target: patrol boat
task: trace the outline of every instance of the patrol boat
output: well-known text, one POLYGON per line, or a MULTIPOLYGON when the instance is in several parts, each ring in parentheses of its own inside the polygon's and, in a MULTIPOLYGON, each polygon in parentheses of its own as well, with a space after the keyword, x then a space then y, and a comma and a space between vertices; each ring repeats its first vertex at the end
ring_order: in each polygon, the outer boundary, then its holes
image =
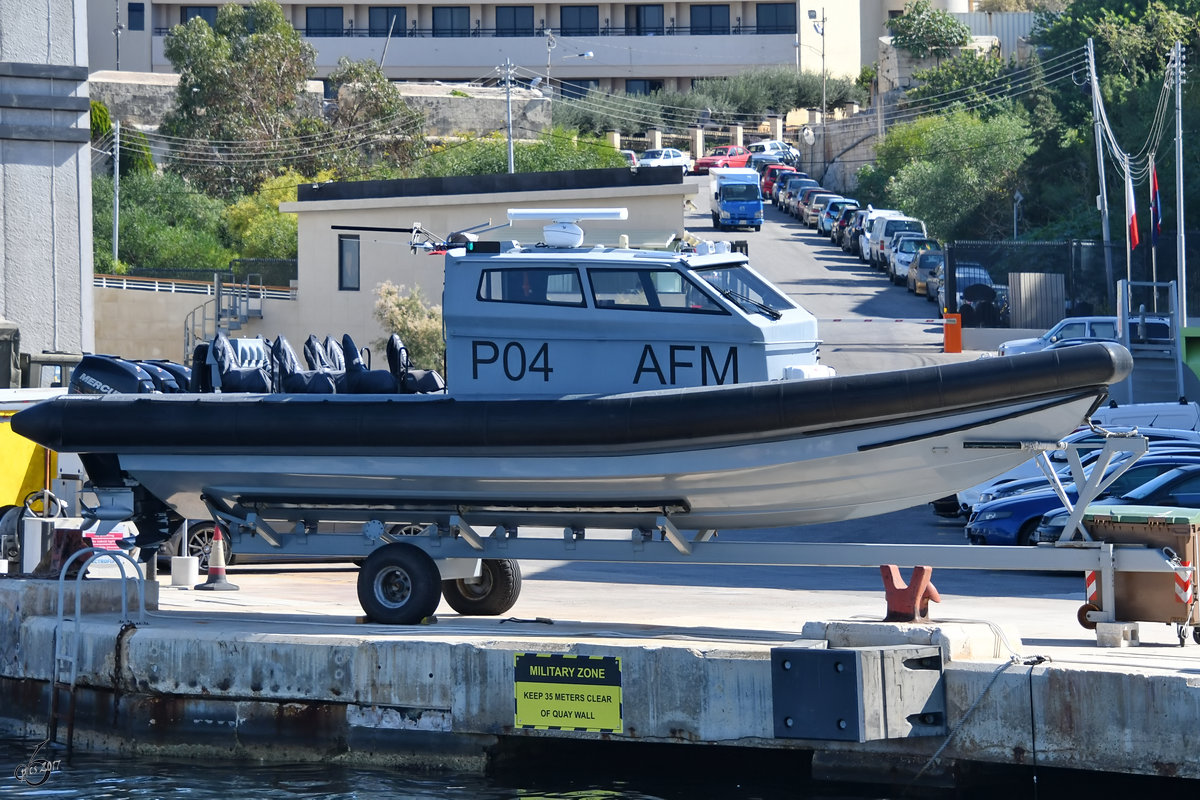
POLYGON ((747 256, 717 242, 660 251, 583 245, 580 218, 624 219, 623 210, 514 210, 509 219, 551 218, 537 247, 460 235, 441 243, 415 226, 412 246, 446 251, 444 307, 447 350, 447 391, 408 394, 156 393, 58 397, 16 415, 13 429, 53 450, 80 453, 96 492, 109 498, 99 516, 133 516, 142 546, 164 539, 182 519, 241 519, 270 538, 290 524, 304 534, 324 520, 365 525, 447 524, 454 519, 507 527, 545 525, 652 528, 663 518, 682 530, 739 529, 826 522, 880 514, 926 502, 996 475, 1030 458, 1029 441, 1056 441, 1079 425, 1133 367, 1129 352, 1113 344, 1094 344, 1025 355, 875 374, 837 376, 819 363, 816 319, 751 268, 747 256))

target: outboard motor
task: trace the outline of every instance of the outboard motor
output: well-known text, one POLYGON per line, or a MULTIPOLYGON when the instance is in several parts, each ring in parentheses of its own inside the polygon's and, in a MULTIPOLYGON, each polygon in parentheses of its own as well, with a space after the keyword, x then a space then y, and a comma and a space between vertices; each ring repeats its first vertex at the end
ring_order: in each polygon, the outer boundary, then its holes
POLYGON ((69 394, 81 394, 104 395, 118 393, 151 393, 156 391, 155 382, 147 372, 135 363, 114 356, 98 355, 85 355, 72 373, 68 390, 69 394))

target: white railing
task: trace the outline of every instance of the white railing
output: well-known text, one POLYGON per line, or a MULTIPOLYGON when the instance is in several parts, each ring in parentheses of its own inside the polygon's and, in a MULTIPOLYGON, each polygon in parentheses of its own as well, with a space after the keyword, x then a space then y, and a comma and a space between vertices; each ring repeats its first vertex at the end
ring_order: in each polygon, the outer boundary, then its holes
MULTIPOLYGON (((206 281, 139 277, 103 274, 95 274, 93 280, 94 287, 141 291, 187 294, 198 294, 210 296, 215 294, 213 282, 206 281)), ((264 299, 296 300, 296 288, 263 286, 256 288, 264 299)))

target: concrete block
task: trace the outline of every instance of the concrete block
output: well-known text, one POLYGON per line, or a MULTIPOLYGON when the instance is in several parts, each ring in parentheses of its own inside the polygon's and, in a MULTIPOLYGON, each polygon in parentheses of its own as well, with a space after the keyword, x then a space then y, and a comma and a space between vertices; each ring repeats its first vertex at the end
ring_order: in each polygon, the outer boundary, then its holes
POLYGON ((1007 626, 987 622, 901 623, 842 621, 810 621, 803 626, 802 633, 803 638, 825 638, 831 648, 871 647, 893 645, 927 645, 940 647, 946 661, 990 660, 1006 658, 1022 649, 1021 639, 1015 630, 1007 626))
POLYGON ((1129 647, 1140 646, 1139 628, 1137 622, 1098 622, 1095 630, 1098 647, 1129 647))

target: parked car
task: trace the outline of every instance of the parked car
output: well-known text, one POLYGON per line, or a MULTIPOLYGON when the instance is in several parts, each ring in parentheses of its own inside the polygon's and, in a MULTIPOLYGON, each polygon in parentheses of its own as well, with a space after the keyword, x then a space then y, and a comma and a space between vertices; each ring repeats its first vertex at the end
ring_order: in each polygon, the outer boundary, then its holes
POLYGON ((680 167, 685 174, 692 169, 692 160, 686 152, 673 148, 663 148, 654 150, 647 150, 639 156, 639 167, 671 166, 680 167))
POLYGON ((752 168, 759 172, 760 177, 767 167, 772 164, 776 164, 785 163, 782 154, 776 153, 752 152, 747 164, 747 168, 752 168))
POLYGON ((871 212, 869 205, 868 208, 857 210, 847 227, 847 231, 843 237, 842 246, 843 251, 856 255, 859 255, 859 245, 860 239, 863 234, 865 224, 871 212))
POLYGON ((621 150, 620 152, 630 167, 637 167, 639 164, 636 153, 632 150, 626 150, 621 150))
POLYGON ((870 260, 872 232, 876 221, 880 217, 901 215, 899 211, 892 209, 873 209, 868 206, 868 212, 859 231, 857 251, 860 262, 866 263, 870 260))
POLYGON ((841 197, 826 203, 817 219, 816 224, 817 234, 824 236, 832 236, 833 227, 845 207, 850 206, 857 206, 857 201, 851 198, 841 197))
POLYGON ((785 161, 791 161, 799 158, 799 152, 789 144, 780 140, 762 140, 748 145, 748 149, 752 154, 757 153, 767 153, 778 154, 785 157, 785 161))
MULTIPOLYGON (((1086 506, 1089 513, 1103 513, 1107 507, 1126 505, 1153 506, 1173 506, 1200 509, 1200 464, 1185 464, 1165 472, 1122 494, 1114 492, 1100 500, 1086 506)), ((1056 541, 1060 539, 1069 515, 1065 508, 1057 508, 1049 511, 1041 518, 1030 538, 1032 543, 1056 541)))
MULTIPOLYGON (((958 262, 955 267, 956 302, 955 307, 961 318, 962 326, 972 325, 989 327, 1007 325, 1007 287, 998 286, 984 267, 976 262, 958 262)), ((935 275, 939 313, 944 315, 948 307, 945 282, 945 265, 943 264, 935 275)))
POLYGON ((878 269, 886 269, 886 264, 883 249, 895 233, 902 231, 911 231, 918 232, 923 236, 927 234, 923 221, 911 217, 897 214, 877 218, 873 224, 870 239, 870 246, 868 259, 872 266, 878 269))
POLYGON ((792 210, 796 205, 801 194, 807 189, 820 189, 819 182, 814 179, 806 177, 797 179, 793 178, 787 182, 785 190, 781 192, 775 203, 779 208, 789 214, 793 214, 792 210))
POLYGON ((781 163, 768 165, 764 171, 761 184, 762 194, 765 197, 773 197, 773 190, 775 182, 781 173, 796 171, 794 167, 781 163))
POLYGON ((698 174, 705 174, 712 168, 725 168, 729 167, 740 168, 746 167, 751 154, 747 148, 736 145, 723 145, 716 148, 709 154, 695 160, 694 171, 698 174))
MULTIPOLYGON (((975 507, 965 529, 966 539, 972 544, 1013 545, 1028 545, 1037 542, 1041 535, 1036 533, 1044 516, 1064 508, 1061 500, 1051 488, 1044 488, 1017 493, 979 504, 975 507)), ((1148 454, 1139 459, 1109 485, 1101 495, 1100 499, 1115 498, 1119 504, 1121 496, 1131 493, 1166 474, 1176 472, 1188 465, 1200 470, 1200 454, 1180 452, 1164 454, 1148 454)), ((1126 459, 1109 464, 1104 474, 1110 475, 1127 466, 1126 459)), ((1064 483, 1063 488, 1073 503, 1078 496, 1077 487, 1073 483, 1064 483)), ((1192 492, 1200 500, 1200 472, 1198 472, 1192 492)), ((1149 505, 1183 505, 1183 503, 1150 501, 1149 505)), ((1091 470, 1086 468, 1085 473, 1090 476, 1091 470)))
POLYGON ((832 243, 839 246, 844 251, 847 249, 845 244, 852 229, 853 221, 859 210, 858 206, 854 204, 848 204, 843 207, 838 217, 831 228, 830 235, 832 243))
POLYGON ((830 192, 821 192, 813 194, 805 206, 805 212, 802 221, 805 225, 811 228, 815 228, 820 215, 828 203, 836 199, 842 199, 841 195, 830 192))
POLYGON ((805 211, 807 206, 815 195, 825 193, 830 193, 828 189, 819 186, 817 187, 809 187, 805 189, 796 196, 794 203, 790 204, 786 210, 799 221, 803 221, 805 211))
MULTIPOLYGON (((1001 356, 1042 350, 1063 339, 1118 339, 1117 318, 1113 316, 1066 317, 1039 337, 1009 340, 1002 343, 997 350, 1001 356)), ((1147 342, 1158 341, 1170 342, 1172 338, 1170 318, 1161 316, 1147 315, 1135 319, 1131 318, 1131 340, 1147 342)))
POLYGON ((810 185, 817 185, 817 181, 809 177, 806 173, 797 171, 793 172, 785 172, 777 177, 772 192, 771 201, 778 206, 782 207, 782 201, 785 194, 788 190, 801 188, 810 185))
POLYGON ((941 247, 938 240, 918 235, 914 232, 902 232, 894 235, 893 241, 887 251, 888 271, 893 284, 900 285, 907 280, 910 266, 918 254, 923 252, 940 251, 941 247))
POLYGON ((919 295, 925 295, 926 299, 932 302, 936 295, 936 290, 931 294, 928 289, 936 271, 944 262, 944 252, 940 250, 927 250, 916 253, 910 264, 907 275, 907 289, 919 295))
MULTIPOLYGON (((1032 458, 994 478, 932 502, 935 513, 941 516, 960 516, 969 513, 984 495, 1009 482, 1043 474, 1036 461, 1032 458)), ((1151 448, 1162 447, 1175 447, 1181 444, 1200 442, 1200 432, 1178 428, 1137 425, 1136 432, 1147 439, 1151 448)), ((1081 459, 1085 462, 1103 447, 1106 436, 1085 426, 1064 438, 1064 443, 1076 445, 1081 459)), ((1068 464, 1067 450, 1055 450, 1048 454, 1050 462, 1056 470, 1068 464)), ((1131 432, 1135 430, 1132 424, 1107 426, 1108 430, 1119 432, 1131 432)))

